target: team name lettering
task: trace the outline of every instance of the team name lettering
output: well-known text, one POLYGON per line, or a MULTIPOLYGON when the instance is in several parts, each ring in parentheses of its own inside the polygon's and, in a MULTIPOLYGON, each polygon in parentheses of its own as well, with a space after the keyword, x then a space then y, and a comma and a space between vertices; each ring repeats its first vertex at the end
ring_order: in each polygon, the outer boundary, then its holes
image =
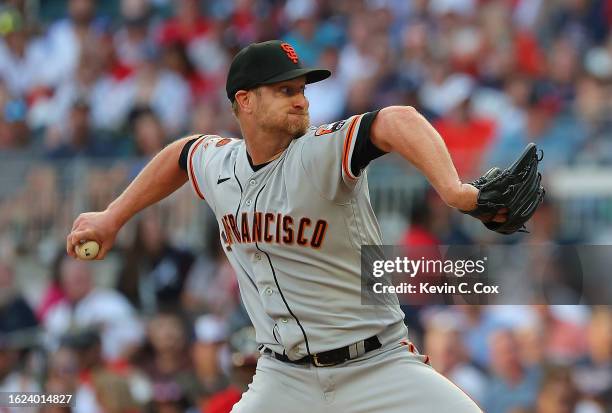
POLYGON ((291 216, 278 213, 269 213, 257 212, 250 214, 243 212, 238 219, 232 214, 228 214, 222 217, 222 225, 225 235, 223 239, 227 247, 237 243, 273 243, 287 245, 297 245, 317 249, 321 247, 324 241, 328 223, 324 220, 316 220, 306 217, 295 218, 291 216))

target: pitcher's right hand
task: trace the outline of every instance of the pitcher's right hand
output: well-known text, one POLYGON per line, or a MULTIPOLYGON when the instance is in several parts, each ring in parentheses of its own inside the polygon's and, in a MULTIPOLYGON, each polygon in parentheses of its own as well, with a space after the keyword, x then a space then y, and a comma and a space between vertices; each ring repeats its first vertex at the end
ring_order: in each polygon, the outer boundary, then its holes
POLYGON ((96 258, 98 260, 103 259, 107 253, 113 246, 116 236, 121 226, 117 222, 117 221, 110 211, 106 210, 99 212, 89 212, 80 214, 74 222, 71 231, 68 235, 66 241, 66 246, 67 254, 73 258, 77 258, 75 247, 82 242, 87 241, 96 241, 100 246, 100 250, 96 258))

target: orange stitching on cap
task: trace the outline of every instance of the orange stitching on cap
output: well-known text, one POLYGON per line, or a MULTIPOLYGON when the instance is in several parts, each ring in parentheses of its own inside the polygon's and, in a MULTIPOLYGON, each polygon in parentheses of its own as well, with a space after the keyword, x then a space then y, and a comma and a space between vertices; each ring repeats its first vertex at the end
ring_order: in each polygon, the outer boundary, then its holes
POLYGON ((295 50, 290 44, 286 43, 281 43, 281 45, 280 45, 282 49, 293 63, 297 64, 299 60, 299 58, 295 50))

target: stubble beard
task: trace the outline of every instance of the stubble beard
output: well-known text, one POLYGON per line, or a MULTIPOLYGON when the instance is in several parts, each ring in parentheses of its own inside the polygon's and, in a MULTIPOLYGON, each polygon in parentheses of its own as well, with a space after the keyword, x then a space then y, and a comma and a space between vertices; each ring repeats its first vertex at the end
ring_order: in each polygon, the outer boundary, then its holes
POLYGON ((261 128, 269 132, 281 135, 288 135, 292 137, 292 139, 296 139, 304 135, 307 131, 310 125, 310 120, 308 112, 307 112, 301 116, 287 114, 281 115, 269 112, 266 108, 261 108, 259 112, 259 121, 261 128))
POLYGON ((310 114, 306 113, 298 119, 291 121, 288 119, 292 116, 287 114, 287 133, 291 135, 294 140, 304 135, 307 131, 310 125, 310 120, 309 115, 310 114))

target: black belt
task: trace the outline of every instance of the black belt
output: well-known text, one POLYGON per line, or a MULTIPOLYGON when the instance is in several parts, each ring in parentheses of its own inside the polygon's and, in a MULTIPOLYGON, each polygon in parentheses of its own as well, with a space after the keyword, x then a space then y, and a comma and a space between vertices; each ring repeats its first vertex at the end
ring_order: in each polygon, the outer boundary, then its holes
POLYGON ((278 360, 294 364, 312 364, 318 367, 326 367, 336 365, 348 360, 358 357, 370 351, 378 349, 382 346, 377 336, 374 336, 355 344, 336 349, 310 355, 309 355, 297 360, 291 360, 284 354, 277 353, 265 347, 264 353, 273 355, 278 360), (363 342, 363 351, 360 352, 358 349, 363 342), (351 347, 354 347, 353 356, 351 356, 351 347))

